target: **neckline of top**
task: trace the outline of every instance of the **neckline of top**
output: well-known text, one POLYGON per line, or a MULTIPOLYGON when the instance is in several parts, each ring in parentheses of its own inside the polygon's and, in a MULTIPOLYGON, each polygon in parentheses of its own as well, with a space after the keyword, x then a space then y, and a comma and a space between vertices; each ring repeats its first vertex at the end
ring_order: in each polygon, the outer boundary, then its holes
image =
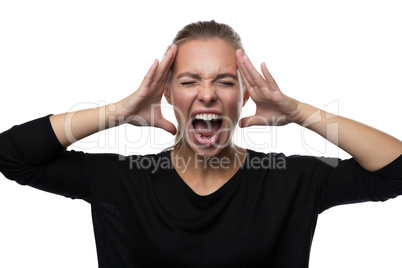
POLYGON ((226 192, 230 189, 234 187, 240 180, 240 178, 244 176, 245 169, 244 167, 248 160, 252 151, 246 148, 247 152, 246 155, 240 167, 232 177, 224 184, 215 191, 207 195, 200 195, 195 192, 183 179, 179 174, 173 164, 171 157, 171 149, 162 153, 166 154, 171 166, 173 167, 174 179, 175 183, 182 189, 189 199, 197 203, 205 204, 209 204, 216 200, 220 197, 226 192))

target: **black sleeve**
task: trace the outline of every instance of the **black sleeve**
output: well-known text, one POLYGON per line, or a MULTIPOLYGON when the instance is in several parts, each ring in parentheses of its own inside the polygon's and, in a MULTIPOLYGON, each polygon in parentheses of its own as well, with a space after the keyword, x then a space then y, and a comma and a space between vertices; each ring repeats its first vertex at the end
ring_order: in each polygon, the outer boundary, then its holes
POLYGON ((331 207, 338 205, 370 201, 384 201, 402 194, 402 155, 380 170, 374 172, 370 172, 361 167, 355 159, 343 160, 338 162, 334 165, 330 165, 326 164, 322 161, 317 161, 319 162, 321 177, 319 180, 318 195, 319 213, 331 207))
POLYGON ((14 127, 0 134, 0 170, 8 179, 13 180, 23 185, 28 185, 46 191, 72 198, 80 198, 89 201, 88 172, 86 169, 86 153, 65 150, 58 140, 50 124, 49 115, 14 127))

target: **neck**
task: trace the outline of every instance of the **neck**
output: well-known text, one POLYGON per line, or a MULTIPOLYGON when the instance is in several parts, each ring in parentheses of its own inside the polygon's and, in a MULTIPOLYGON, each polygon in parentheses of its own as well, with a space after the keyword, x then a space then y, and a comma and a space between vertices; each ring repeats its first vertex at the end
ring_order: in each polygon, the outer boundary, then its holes
POLYGON ((226 174, 234 174, 241 166, 247 153, 246 149, 237 146, 232 144, 224 148, 215 155, 210 157, 205 157, 200 154, 193 151, 186 144, 182 143, 178 148, 174 148, 171 153, 172 161, 175 167, 175 168, 182 177, 192 178, 194 180, 205 181, 219 177, 226 174))
POLYGON ((186 150, 183 144, 177 148, 174 148, 171 152, 171 158, 177 172, 186 184, 196 193, 200 195, 208 195, 214 192, 224 185, 227 181, 231 179, 240 168, 247 154, 247 150, 233 145, 224 148, 215 156, 206 158, 190 150, 186 150))

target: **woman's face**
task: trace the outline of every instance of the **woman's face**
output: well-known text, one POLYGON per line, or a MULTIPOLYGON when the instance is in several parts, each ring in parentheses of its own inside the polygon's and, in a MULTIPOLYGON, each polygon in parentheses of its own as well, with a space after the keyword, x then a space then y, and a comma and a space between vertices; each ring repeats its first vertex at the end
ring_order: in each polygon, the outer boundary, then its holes
POLYGON ((242 107, 248 98, 248 94, 244 92, 239 82, 235 49, 228 42, 217 39, 211 40, 191 40, 180 45, 172 69, 172 77, 165 91, 165 96, 169 103, 175 107, 175 114, 181 129, 184 131, 183 142, 184 148, 189 148, 194 152, 207 157, 216 156, 224 148, 232 145, 232 135, 239 119, 242 107))

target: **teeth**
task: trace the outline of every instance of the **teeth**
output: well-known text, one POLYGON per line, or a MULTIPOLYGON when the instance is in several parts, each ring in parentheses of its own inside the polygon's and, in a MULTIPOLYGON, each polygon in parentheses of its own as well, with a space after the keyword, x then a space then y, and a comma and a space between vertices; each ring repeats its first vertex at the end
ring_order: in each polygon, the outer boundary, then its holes
POLYGON ((197 114, 195 117, 195 119, 203 120, 205 121, 209 121, 213 120, 220 119, 220 116, 216 114, 197 114))

